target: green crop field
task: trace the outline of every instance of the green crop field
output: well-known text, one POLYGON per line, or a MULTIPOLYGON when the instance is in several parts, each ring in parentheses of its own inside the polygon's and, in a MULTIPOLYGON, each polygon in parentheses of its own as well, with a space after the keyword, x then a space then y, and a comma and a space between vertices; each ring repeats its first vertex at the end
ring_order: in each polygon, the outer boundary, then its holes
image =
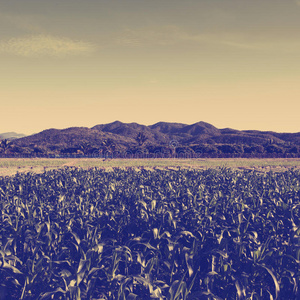
POLYGON ((0 299, 98 299, 164 299, 173 300, 190 299, 300 299, 300 170, 290 169, 280 172, 258 172, 254 170, 235 170, 227 168, 204 169, 180 169, 175 170, 132 168, 123 169, 115 168, 112 173, 102 169, 63 168, 38 174, 30 173, 20 173, 10 177, 0 177, 0 299))

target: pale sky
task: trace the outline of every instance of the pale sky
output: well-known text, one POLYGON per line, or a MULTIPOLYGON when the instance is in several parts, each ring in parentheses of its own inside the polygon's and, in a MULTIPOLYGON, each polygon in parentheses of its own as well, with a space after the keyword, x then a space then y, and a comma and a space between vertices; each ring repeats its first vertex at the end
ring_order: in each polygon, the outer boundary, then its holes
POLYGON ((83 126, 90 127, 119 120, 126 123, 133 122, 148 125, 161 121, 191 124, 200 121, 208 122, 219 128, 270 130, 280 132, 300 132, 300 0, 47 0, 0 0, 0 133, 11 131, 30 134, 49 128, 65 128, 73 126, 83 126))

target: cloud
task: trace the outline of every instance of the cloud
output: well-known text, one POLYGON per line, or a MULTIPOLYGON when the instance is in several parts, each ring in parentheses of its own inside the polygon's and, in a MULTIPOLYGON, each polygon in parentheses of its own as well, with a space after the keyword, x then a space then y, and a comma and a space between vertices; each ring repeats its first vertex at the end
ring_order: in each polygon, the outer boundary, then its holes
MULTIPOLYGON (((202 32, 193 32, 182 29, 176 26, 154 26, 136 29, 134 28, 125 28, 122 33, 115 37, 114 42, 117 46, 142 47, 188 44, 191 46, 209 47, 211 49, 215 48, 219 49, 232 49, 240 51, 249 51, 291 53, 299 52, 300 42, 293 36, 275 37, 267 31, 258 36, 256 32, 221 31, 217 32, 204 31, 202 32)), ((298 0, 299 5, 300 7, 300 0, 298 0)))
POLYGON ((296 5, 300 6, 300 0, 295 0, 296 5))
POLYGON ((257 49, 259 46, 245 40, 242 36, 232 34, 216 33, 214 34, 205 32, 200 34, 190 33, 183 30, 175 26, 162 26, 158 27, 135 29, 125 29, 122 34, 117 37, 115 41, 118 45, 133 46, 139 47, 143 46, 158 45, 171 45, 181 43, 185 43, 218 45, 222 45, 226 47, 231 47, 243 49, 257 49))
POLYGON ((118 36, 117 36, 115 40, 117 44, 132 46, 140 46, 156 44, 161 45, 166 45, 178 43, 180 41, 185 39, 185 33, 175 26, 162 26, 160 27, 153 27, 149 28, 133 29, 127 28, 118 36))
POLYGON ((68 38, 57 37, 48 35, 34 35, 20 38, 12 38, 8 40, 0 42, 0 53, 6 53, 26 57, 35 57, 42 56, 59 57, 63 57, 72 55, 84 55, 89 54, 95 51, 95 46, 89 43, 84 42, 80 41, 75 41, 68 38))

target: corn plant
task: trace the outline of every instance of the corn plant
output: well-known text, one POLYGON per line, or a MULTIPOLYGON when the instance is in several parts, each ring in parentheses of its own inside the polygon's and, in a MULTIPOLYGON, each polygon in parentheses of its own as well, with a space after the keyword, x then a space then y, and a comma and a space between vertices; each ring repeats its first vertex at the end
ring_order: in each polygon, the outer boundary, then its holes
POLYGON ((41 174, 17 174, 12 177, 0 177, 0 299, 114 299, 118 300, 133 299, 164 299, 171 300, 220 299, 300 299, 300 172, 292 169, 279 173, 261 173, 253 171, 235 171, 227 168, 200 170, 186 169, 174 170, 133 168, 121 169, 116 168, 111 172, 96 168, 87 170, 72 168, 48 171, 41 174))

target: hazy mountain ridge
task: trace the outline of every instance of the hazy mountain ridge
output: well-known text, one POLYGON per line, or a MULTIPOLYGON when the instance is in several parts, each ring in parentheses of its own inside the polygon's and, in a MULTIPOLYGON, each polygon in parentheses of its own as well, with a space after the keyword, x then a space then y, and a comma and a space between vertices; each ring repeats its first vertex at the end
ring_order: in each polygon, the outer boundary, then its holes
POLYGON ((27 136, 24 134, 22 134, 14 132, 6 132, 4 133, 0 133, 0 140, 7 139, 7 140, 11 140, 21 138, 27 136))

